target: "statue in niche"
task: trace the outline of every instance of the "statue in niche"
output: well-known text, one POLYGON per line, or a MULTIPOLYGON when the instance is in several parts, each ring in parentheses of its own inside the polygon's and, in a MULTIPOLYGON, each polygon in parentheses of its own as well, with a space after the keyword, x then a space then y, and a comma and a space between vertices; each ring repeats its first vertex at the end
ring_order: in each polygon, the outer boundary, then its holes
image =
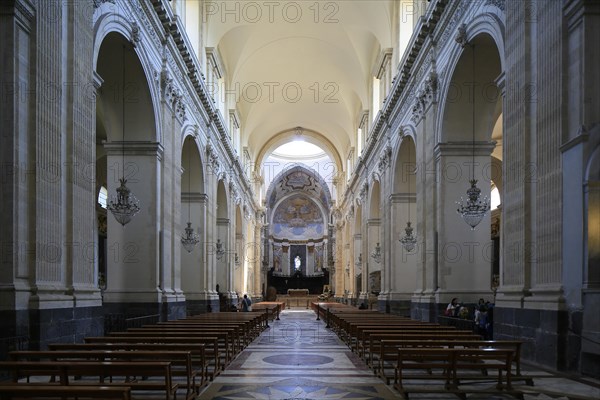
POLYGON ((295 268, 296 271, 299 271, 301 267, 301 260, 299 256, 300 255, 297 255, 294 260, 295 268))

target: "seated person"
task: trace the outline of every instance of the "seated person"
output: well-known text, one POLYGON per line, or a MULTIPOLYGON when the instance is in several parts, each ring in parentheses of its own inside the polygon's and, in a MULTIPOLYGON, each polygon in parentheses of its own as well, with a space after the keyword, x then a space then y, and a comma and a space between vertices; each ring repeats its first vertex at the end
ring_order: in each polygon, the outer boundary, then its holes
POLYGON ((367 304, 366 306, 365 302, 362 302, 358 308, 362 310, 367 309, 367 304))
POLYGON ((448 305, 445 311, 445 316, 456 316, 460 308, 460 305, 458 301, 458 298, 453 298, 449 304, 448 305))

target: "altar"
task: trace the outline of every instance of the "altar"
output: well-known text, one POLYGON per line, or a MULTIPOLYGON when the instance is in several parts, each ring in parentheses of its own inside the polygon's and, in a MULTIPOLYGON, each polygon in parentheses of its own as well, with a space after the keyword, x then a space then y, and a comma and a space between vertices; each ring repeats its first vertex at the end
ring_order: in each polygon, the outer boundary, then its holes
POLYGON ((288 296, 293 297, 297 297, 302 296, 304 297, 309 295, 309 290, 307 289, 288 289, 287 292, 288 296))

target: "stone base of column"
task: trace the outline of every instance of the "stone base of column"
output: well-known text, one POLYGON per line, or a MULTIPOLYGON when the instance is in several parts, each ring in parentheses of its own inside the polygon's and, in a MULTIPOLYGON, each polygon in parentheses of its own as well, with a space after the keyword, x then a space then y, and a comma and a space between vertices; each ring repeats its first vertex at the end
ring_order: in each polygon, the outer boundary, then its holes
POLYGON ((220 310, 219 298, 216 292, 203 291, 198 293, 186 293, 186 305, 187 315, 195 315, 210 312, 219 312, 220 310))
MULTIPOLYGON (((10 347, 15 349, 30 350, 47 349, 48 343, 63 342, 83 342, 83 338, 87 336, 100 336, 104 334, 104 323, 102 307, 71 307, 67 308, 16 310, 0 311, 0 320, 2 320, 2 336, 8 343, 10 347)), ((0 359, 6 359, 6 354, 0 354, 0 359)))
POLYGON ((163 302, 162 304, 161 317, 161 321, 165 321, 179 319, 186 317, 186 304, 185 300, 183 301, 175 301, 163 302))
POLYGON ((410 316, 412 319, 429 322, 437 322, 437 315, 439 315, 439 309, 440 307, 436 301, 435 295, 432 293, 427 294, 423 293, 419 293, 412 296, 410 303, 410 316))
POLYGON ((141 316, 158 315, 162 316, 163 302, 141 302, 137 303, 131 302, 105 302, 103 309, 105 315, 122 315, 126 318, 138 317, 141 316))
MULTIPOLYGON (((582 330, 580 335, 588 340, 581 340, 581 372, 594 377, 600 380, 600 320, 598 317, 598 311, 600 308, 600 289, 584 289, 583 296, 583 311, 581 317, 582 330)), ((574 334, 579 333, 575 330, 574 334)))
POLYGON ((493 338, 497 340, 523 340, 522 358, 557 370, 565 370, 569 368, 569 364, 578 364, 573 360, 578 358, 579 346, 573 342, 574 337, 569 337, 569 327, 572 323, 569 313, 565 311, 506 308, 497 306, 493 310, 493 338), (578 351, 571 351, 574 347, 578 351))

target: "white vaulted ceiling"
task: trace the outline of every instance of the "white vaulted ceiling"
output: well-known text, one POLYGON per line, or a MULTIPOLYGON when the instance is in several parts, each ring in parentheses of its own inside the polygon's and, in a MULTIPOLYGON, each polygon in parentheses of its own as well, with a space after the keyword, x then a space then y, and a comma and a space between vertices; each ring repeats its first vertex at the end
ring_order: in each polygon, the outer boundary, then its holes
POLYGON ((373 64, 382 48, 392 47, 392 0, 348 1, 337 2, 316 2, 311 1, 279 2, 270 10, 261 2, 257 2, 263 17, 257 18, 257 9, 248 8, 244 11, 244 2, 219 2, 205 25, 204 46, 218 49, 226 71, 228 87, 240 95, 237 107, 241 117, 242 143, 248 146, 256 157, 273 136, 298 126, 315 132, 328 139, 343 160, 354 140, 358 116, 362 111, 369 108, 373 64), (224 6, 231 10, 239 6, 239 13, 226 14, 224 6), (302 12, 301 17, 296 13, 299 8, 302 12), (320 9, 317 16, 315 5, 320 9), (257 88, 263 92, 258 95, 257 88))

